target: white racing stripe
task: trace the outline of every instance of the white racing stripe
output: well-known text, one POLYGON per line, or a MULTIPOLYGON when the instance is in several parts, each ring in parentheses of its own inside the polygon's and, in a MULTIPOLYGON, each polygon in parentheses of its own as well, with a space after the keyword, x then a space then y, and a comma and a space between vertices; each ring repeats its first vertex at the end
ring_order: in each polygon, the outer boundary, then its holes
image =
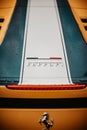
POLYGON ((24 48, 22 60, 21 72, 20 79, 20 84, 37 84, 41 85, 41 84, 45 85, 54 84, 67 84, 71 83, 70 76, 69 68, 67 60, 66 52, 62 35, 61 34, 60 25, 58 20, 59 18, 59 16, 56 11, 57 5, 55 0, 36 0, 31 0, 31 1, 28 6, 29 9, 27 17, 27 25, 28 25, 26 29, 27 34, 26 41, 24 48))

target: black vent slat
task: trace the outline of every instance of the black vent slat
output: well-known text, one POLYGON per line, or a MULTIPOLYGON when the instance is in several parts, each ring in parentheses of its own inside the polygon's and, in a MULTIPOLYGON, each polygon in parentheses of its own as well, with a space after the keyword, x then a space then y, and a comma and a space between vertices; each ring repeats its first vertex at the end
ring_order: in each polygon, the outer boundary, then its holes
POLYGON ((84 23, 87 23, 87 18, 83 18, 80 20, 84 23))
POLYGON ((4 18, 0 18, 0 22, 4 22, 4 18))
POLYGON ((84 27, 87 32, 87 26, 84 27))

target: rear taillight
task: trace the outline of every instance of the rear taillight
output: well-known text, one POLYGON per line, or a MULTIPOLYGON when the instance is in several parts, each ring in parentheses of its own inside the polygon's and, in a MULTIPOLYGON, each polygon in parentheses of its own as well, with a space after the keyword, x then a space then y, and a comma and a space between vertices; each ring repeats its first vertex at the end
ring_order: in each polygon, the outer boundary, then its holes
POLYGON ((5 86, 9 89, 18 90, 75 90, 82 89, 86 88, 86 85, 84 84, 67 84, 63 85, 9 85, 5 86))

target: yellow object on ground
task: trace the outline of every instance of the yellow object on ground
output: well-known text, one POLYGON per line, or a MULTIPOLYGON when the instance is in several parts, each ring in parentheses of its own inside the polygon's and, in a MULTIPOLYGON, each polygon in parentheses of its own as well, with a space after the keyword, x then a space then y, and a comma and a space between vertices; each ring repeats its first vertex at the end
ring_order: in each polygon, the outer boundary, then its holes
POLYGON ((68 0, 68 2, 71 8, 73 14, 80 29, 84 39, 86 42, 87 44, 87 0, 68 0))
POLYGON ((2 44, 4 38, 9 24, 14 10, 16 4, 16 0, 0 0, 0 44, 2 44))

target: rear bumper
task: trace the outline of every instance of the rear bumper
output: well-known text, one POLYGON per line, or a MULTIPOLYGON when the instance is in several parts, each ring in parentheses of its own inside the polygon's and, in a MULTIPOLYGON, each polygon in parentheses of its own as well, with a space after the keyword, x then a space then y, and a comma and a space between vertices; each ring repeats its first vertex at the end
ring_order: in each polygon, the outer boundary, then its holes
POLYGON ((59 130, 57 129, 62 130, 86 130, 87 128, 87 110, 86 108, 74 109, 6 109, 2 108, 4 109, 0 109, 0 129, 3 130, 42 130, 44 127, 43 123, 41 126, 38 122, 40 118, 41 119, 42 118, 42 114, 45 112, 49 113, 49 123, 53 118, 54 123, 52 128, 50 129, 53 130, 59 130))

